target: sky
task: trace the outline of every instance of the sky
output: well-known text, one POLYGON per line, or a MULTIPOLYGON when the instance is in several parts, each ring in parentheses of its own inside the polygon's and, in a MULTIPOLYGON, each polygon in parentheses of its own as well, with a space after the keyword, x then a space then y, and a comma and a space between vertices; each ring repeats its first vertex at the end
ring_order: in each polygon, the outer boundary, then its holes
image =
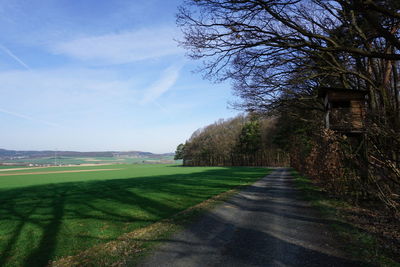
POLYGON ((175 40, 181 38, 181 32, 174 22, 177 6, 183 1, 173 0, 84 0, 80 1, 62 0, 0 0, 0 109, 0 149, 27 150, 124 151, 137 150, 158 153, 173 152, 178 144, 186 141, 194 131, 219 119, 232 117, 240 112, 228 108, 228 101, 234 101, 229 83, 216 84, 202 78, 202 74, 194 72, 201 64, 185 57, 185 52, 175 40))

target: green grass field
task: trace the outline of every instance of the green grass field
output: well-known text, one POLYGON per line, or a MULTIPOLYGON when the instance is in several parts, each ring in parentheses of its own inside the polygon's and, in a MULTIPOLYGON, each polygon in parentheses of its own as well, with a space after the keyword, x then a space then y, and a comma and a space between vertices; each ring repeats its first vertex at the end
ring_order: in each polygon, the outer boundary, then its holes
POLYGON ((240 185, 248 184, 264 176, 268 170, 264 168, 183 167, 168 165, 108 165, 110 166, 47 168, 1 172, 2 175, 6 173, 19 175, 0 176, 0 266, 45 266, 48 261, 75 254, 94 245, 111 241, 123 234, 171 216, 206 199, 240 185), (99 171, 87 172, 39 174, 26 174, 33 172, 46 172, 78 170, 88 170, 99 169, 99 171), (109 171, 101 171, 100 169, 116 169, 109 171))

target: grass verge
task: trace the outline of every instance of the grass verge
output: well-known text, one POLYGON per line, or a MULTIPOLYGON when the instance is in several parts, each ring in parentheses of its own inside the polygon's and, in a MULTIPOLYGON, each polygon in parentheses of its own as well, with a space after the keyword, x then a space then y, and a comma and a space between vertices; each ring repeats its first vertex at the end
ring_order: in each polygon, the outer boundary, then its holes
POLYGON ((323 216, 337 222, 330 225, 335 232, 344 242, 348 250, 354 258, 361 259, 372 266, 400 266, 400 263, 395 261, 388 250, 383 248, 376 236, 360 229, 355 225, 349 222, 346 218, 346 214, 345 210, 351 210, 353 207, 345 201, 331 198, 313 183, 309 178, 302 176, 297 171, 292 171, 292 174, 295 178, 295 184, 297 188, 301 190, 305 199, 311 202, 313 206, 317 208, 323 216))

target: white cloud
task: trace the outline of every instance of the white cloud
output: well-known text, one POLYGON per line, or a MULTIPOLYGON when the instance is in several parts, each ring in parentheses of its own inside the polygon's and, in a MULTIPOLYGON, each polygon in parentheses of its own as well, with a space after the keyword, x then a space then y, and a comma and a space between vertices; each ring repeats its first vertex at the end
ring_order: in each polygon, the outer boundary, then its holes
POLYGON ((85 37, 61 43, 54 45, 51 49, 53 53, 65 55, 85 61, 94 61, 103 63, 114 64, 127 63, 147 59, 156 58, 169 55, 182 54, 182 50, 177 47, 177 43, 173 39, 178 33, 175 28, 167 27, 158 27, 160 28, 144 29, 133 31, 127 31, 127 32, 85 37))
POLYGON ((165 93, 172 87, 174 86, 179 76, 180 70, 183 67, 181 66, 174 65, 164 70, 160 78, 155 82, 148 88, 145 91, 144 97, 143 98, 141 102, 141 104, 146 104, 152 102, 153 102, 160 97, 165 93))
POLYGON ((43 117, 50 121, 57 113, 61 114, 81 110, 96 110, 109 108, 113 106, 117 106, 121 103, 133 102, 137 97, 136 82, 131 77, 119 77, 115 71, 109 70, 92 70, 83 68, 79 69, 75 69, 65 68, 66 69, 48 70, 16 71, 0 72, 0 94, 7 97, 0 98, 0 106, 5 110, 11 110, 18 114, 27 114, 35 118, 43 117))

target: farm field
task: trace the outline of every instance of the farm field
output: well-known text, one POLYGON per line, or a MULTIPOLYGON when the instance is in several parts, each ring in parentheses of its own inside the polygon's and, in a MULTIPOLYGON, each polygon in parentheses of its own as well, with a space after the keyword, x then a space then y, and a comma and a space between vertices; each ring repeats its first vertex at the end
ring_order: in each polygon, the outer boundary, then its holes
POLYGON ((20 168, 24 168, 28 166, 0 166, 0 170, 3 169, 7 169, 20 168))
POLYGON ((137 164, 146 163, 158 162, 163 161, 174 162, 179 163, 176 161, 174 161, 173 156, 165 156, 163 157, 154 157, 156 158, 148 157, 137 157, 139 158, 131 157, 57 157, 56 160, 52 157, 43 157, 24 159, 20 159, 6 160, 3 162, 18 164, 24 164, 28 163, 33 164, 41 164, 39 165, 48 164, 53 165, 54 163, 63 165, 74 164, 74 165, 81 164, 110 164, 119 163, 126 164, 139 163, 137 164))
POLYGON ((240 185, 248 184, 266 175, 268 171, 266 168, 225 167, 183 167, 171 165, 129 165, 119 164, 113 165, 74 167, 54 167, 1 172, 0 185, 0 266, 44 266, 50 261, 64 256, 73 255, 92 246, 110 241, 123 234, 148 225, 188 208, 213 196, 240 185))

